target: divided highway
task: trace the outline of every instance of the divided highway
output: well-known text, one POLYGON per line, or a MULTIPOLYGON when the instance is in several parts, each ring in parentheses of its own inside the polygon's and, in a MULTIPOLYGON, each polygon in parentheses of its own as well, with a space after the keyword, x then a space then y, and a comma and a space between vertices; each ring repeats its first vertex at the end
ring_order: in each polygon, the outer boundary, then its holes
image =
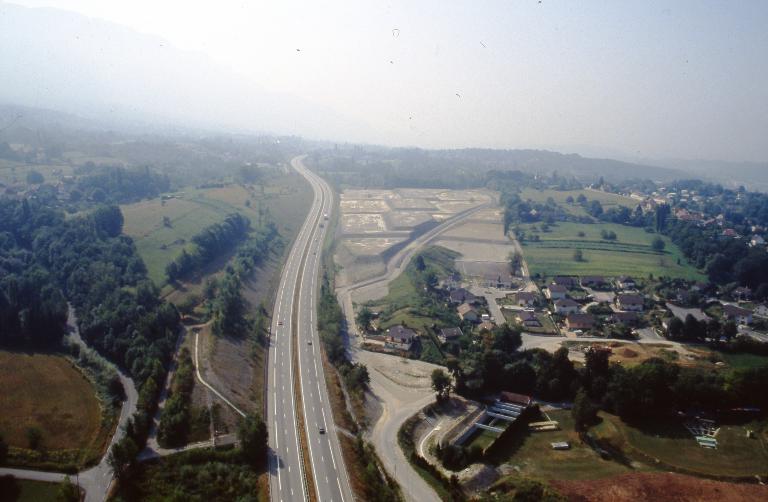
POLYGON ((332 212, 333 195, 326 182, 304 167, 302 163, 303 157, 296 157, 291 162, 292 167, 308 181, 313 188, 314 200, 306 220, 295 241, 282 272, 273 315, 268 363, 267 414, 265 418, 269 432, 270 460, 270 493, 273 501, 308 501, 314 492, 318 501, 352 502, 353 498, 336 431, 323 372, 316 313, 320 264, 327 223, 326 216, 332 212), (307 440, 308 463, 312 471, 313 486, 308 486, 302 459, 299 424, 297 418, 299 411, 304 415, 304 430, 307 440), (296 397, 294 384, 295 378, 299 381, 300 401, 296 397))

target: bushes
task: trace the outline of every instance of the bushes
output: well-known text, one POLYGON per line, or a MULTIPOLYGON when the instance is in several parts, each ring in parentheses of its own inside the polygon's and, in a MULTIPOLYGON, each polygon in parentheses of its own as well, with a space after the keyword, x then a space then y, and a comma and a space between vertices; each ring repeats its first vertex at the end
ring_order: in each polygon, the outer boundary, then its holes
POLYGON ((170 395, 166 402, 161 414, 158 430, 158 441, 162 447, 178 447, 186 444, 191 427, 191 396, 194 386, 194 367, 189 350, 185 347, 180 350, 178 358, 178 365, 171 384, 170 395))

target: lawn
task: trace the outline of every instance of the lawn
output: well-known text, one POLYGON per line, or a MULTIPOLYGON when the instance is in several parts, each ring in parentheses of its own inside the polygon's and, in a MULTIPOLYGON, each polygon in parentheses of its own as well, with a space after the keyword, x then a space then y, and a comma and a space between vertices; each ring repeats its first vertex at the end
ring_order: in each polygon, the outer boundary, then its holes
POLYGON ((56 500, 60 485, 55 483, 0 477, 0 499, 4 502, 28 502, 51 501, 56 500))
POLYGON ((563 222, 550 226, 548 231, 542 231, 540 225, 521 225, 520 229, 525 232, 525 237, 522 241, 525 257, 530 269, 531 274, 554 275, 596 275, 615 276, 627 274, 637 277, 657 276, 679 277, 697 280, 703 279, 703 274, 690 265, 683 256, 679 248, 670 241, 668 237, 653 233, 648 233, 644 229, 609 223, 584 224, 567 222, 563 222), (661 253, 654 251, 651 246, 653 239, 658 236, 665 241, 665 249, 661 253), (616 233, 616 240, 606 240, 601 238, 601 231, 616 233), (576 261, 573 254, 576 249, 582 250, 584 260, 576 261), (538 236, 538 241, 530 240, 531 236, 538 236))
POLYGON ((765 422, 740 425, 721 425, 717 435, 718 449, 708 449, 700 447, 689 432, 683 427, 682 422, 676 419, 639 428, 625 423, 615 416, 602 413, 603 422, 591 430, 596 438, 609 440, 611 444, 622 449, 626 455, 645 463, 652 462, 656 459, 664 465, 693 473, 714 476, 747 477, 757 475, 764 475, 768 470, 768 456, 764 444, 766 440, 766 426, 765 422), (754 430, 758 437, 753 439, 746 438, 746 429, 754 430))
MULTIPOLYGON (((604 460, 588 446, 581 443, 578 434, 574 430, 573 420, 569 409, 546 412, 549 419, 558 421, 561 430, 534 433, 523 430, 518 437, 509 438, 509 448, 498 448, 505 453, 502 457, 495 459, 495 463, 506 463, 515 466, 522 476, 543 479, 592 479, 616 475, 631 471, 631 469, 613 460, 604 460), (551 442, 568 441, 571 446, 570 450, 559 451, 552 449, 551 442)), ((541 420, 547 420, 546 416, 541 420)))
POLYGON ((121 206, 125 221, 124 233, 134 239, 139 253, 147 267, 150 278, 161 287, 166 283, 165 268, 189 243, 191 238, 207 226, 222 221, 229 213, 238 212, 250 218, 255 226, 261 218, 268 218, 275 222, 281 235, 289 242, 294 236, 307 213, 312 200, 310 188, 299 175, 293 173, 269 179, 264 185, 246 186, 233 184, 222 187, 204 189, 186 188, 176 193, 174 198, 164 201, 158 198, 121 206), (164 217, 171 221, 169 226, 164 225, 164 217))
POLYGON ((730 367, 737 368, 755 368, 763 366, 768 366, 768 356, 764 356, 745 353, 737 353, 715 352, 716 356, 724 362, 730 367))
POLYGON ((470 449, 474 446, 479 446, 483 451, 488 447, 498 438, 498 434, 491 431, 481 429, 477 429, 471 438, 472 439, 463 446, 465 446, 470 449))

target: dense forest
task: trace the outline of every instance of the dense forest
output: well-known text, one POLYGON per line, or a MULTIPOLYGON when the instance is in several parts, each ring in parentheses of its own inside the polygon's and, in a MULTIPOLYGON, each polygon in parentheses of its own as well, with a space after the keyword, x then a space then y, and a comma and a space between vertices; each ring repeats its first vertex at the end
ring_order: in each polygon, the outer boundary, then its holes
POLYGON ((118 207, 100 206, 84 216, 65 219, 63 213, 46 207, 36 201, 1 199, 0 204, 0 232, 2 244, 0 251, 0 342, 4 344, 27 344, 46 349, 56 348, 65 332, 67 300, 75 307, 81 333, 89 344, 128 372, 133 378, 139 390, 138 410, 128 424, 127 435, 111 453, 119 457, 118 470, 133 463, 139 446, 145 441, 159 388, 178 328, 179 315, 172 305, 158 300, 158 291, 146 275, 146 270, 130 238, 121 235, 123 217, 118 207))
POLYGON ((96 203, 125 203, 155 197, 171 188, 168 176, 160 174, 146 166, 139 168, 127 168, 120 166, 96 165, 91 162, 86 162, 83 166, 76 168, 74 172, 78 175, 75 182, 76 187, 70 193, 70 197, 76 201, 84 197, 96 203))

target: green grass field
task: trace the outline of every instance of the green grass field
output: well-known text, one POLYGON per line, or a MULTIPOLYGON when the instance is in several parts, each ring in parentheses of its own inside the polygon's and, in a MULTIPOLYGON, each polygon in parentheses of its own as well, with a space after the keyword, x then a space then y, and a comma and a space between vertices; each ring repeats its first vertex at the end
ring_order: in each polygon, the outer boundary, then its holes
POLYGON ((644 462, 649 459, 657 459, 664 464, 695 473, 713 476, 745 477, 765 474, 768 470, 768 453, 765 446, 767 438, 765 421, 741 425, 721 425, 717 435, 718 449, 708 449, 700 447, 689 432, 685 429, 680 421, 672 420, 666 423, 657 423, 642 429, 624 423, 618 417, 601 413, 603 422, 591 430, 597 438, 610 440, 611 444, 620 447, 628 456, 644 462), (755 430, 757 438, 751 439, 746 437, 746 429, 755 430))
POLYGON ((252 188, 234 184, 218 188, 198 189, 190 188, 181 190, 175 198, 163 202, 158 198, 121 206, 125 221, 124 233, 134 239, 139 253, 147 267, 150 278, 161 287, 166 283, 165 268, 189 243, 191 238, 207 226, 222 221, 229 213, 238 212, 250 218, 254 225, 259 224, 260 212, 277 224, 281 234, 288 240, 293 238, 308 210, 312 200, 310 187, 296 173, 269 179, 265 185, 258 185, 252 188), (170 220, 170 226, 164 226, 164 216, 170 220))
MULTIPOLYGON (((381 319, 380 328, 386 329, 394 325, 405 323, 409 327, 421 330, 435 322, 434 318, 422 314, 417 307, 422 303, 421 292, 417 291, 411 279, 410 270, 414 266, 412 261, 402 274, 390 282, 387 296, 374 302, 371 309, 382 311, 393 307, 393 311, 381 319)), ((426 249, 421 253, 427 266, 434 268, 438 275, 443 277, 451 273, 454 269, 454 261, 458 254, 447 249, 437 246, 433 246, 426 249)))
POLYGON ((540 479, 593 479, 621 474, 632 471, 631 469, 613 460, 604 460, 588 446, 582 443, 574 429, 573 421, 569 409, 546 412, 550 419, 558 421, 561 430, 535 433, 524 431, 517 437, 510 438, 508 447, 498 449, 504 452, 500 458, 494 459, 494 463, 508 463, 517 467, 522 476, 540 479), (568 441, 571 446, 570 450, 558 451, 552 449, 551 442, 568 441))
POLYGON ((521 191, 520 195, 521 199, 541 203, 545 203, 550 197, 559 205, 572 214, 578 216, 587 216, 586 211, 577 203, 569 204, 565 201, 570 195, 575 201, 581 193, 589 200, 598 200, 605 210, 618 206, 624 206, 631 209, 638 205, 638 201, 625 196, 598 191, 585 189, 581 190, 568 190, 564 191, 552 190, 539 190, 531 188, 526 188, 521 191))
POLYGON ((11 479, 5 478, 0 478, 0 499, 4 502, 25 502, 56 501, 60 485, 57 483, 53 483, 20 479, 16 478, 11 479))
POLYGON ((703 280, 703 274, 690 265, 682 255, 681 251, 665 236, 647 232, 641 228, 608 223, 585 224, 565 222, 550 226, 548 232, 541 231, 540 225, 529 224, 520 226, 526 236, 522 243, 525 255, 531 274, 554 275, 595 275, 616 276, 625 274, 637 277, 658 276, 678 277, 696 280, 703 280), (651 248, 652 240, 659 235, 665 242, 665 249, 661 254, 651 248), (615 232, 617 238, 613 241, 601 239, 602 230, 615 232), (575 249, 582 249, 584 260, 579 262, 573 259, 575 249), (534 235, 538 236, 540 241, 530 241, 529 238, 534 235), (578 236, 581 231, 583 237, 578 236))

